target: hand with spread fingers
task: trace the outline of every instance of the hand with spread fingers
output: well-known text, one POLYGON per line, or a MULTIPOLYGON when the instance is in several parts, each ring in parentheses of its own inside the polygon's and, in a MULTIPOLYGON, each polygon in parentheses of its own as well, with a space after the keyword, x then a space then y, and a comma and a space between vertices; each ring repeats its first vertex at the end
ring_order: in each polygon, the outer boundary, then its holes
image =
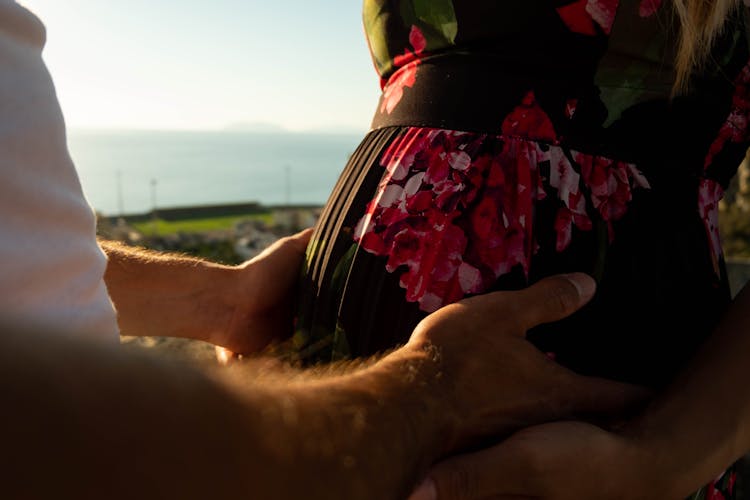
POLYGON ((658 499, 703 498, 733 498, 736 474, 730 465, 746 453, 750 446, 750 402, 736 395, 743 393, 748 374, 746 354, 750 348, 750 337, 745 326, 750 320, 750 287, 745 287, 738 295, 711 337, 680 375, 631 420, 620 422, 615 432, 579 421, 555 422, 526 428, 492 446, 479 451, 455 456, 435 465, 412 495, 410 500, 535 499, 556 500, 577 499, 658 499))
POLYGON ((476 452, 453 457, 437 465, 430 471, 429 476, 411 496, 410 500, 468 500, 491 499, 506 500, 529 499, 564 500, 597 499, 617 500, 621 499, 658 500, 672 499, 660 483, 658 477, 651 477, 654 470, 647 465, 647 456, 634 440, 587 423, 570 421, 545 424, 524 429, 496 446, 476 452))
MULTIPOLYGON (((161 491, 180 498, 234 497, 308 499, 354 498, 361 500, 405 497, 433 463, 480 440, 509 435, 532 422, 547 422, 581 414, 618 414, 644 402, 644 390, 618 383, 578 376, 555 364, 524 338, 526 330, 540 323, 559 320, 582 306, 593 294, 594 282, 583 274, 548 278, 523 291, 489 293, 445 307, 421 321, 407 344, 377 360, 327 374, 267 369, 263 359, 253 359, 227 370, 197 371, 185 365, 155 362, 151 357, 131 355, 36 332, 7 330, 0 337, 0 361, 12 399, 9 428, 24 430, 6 439, 9 455, 23 458, 12 465, 10 495, 88 497, 115 485, 112 498, 133 498, 140 491, 161 491), (60 481, 28 481, 28 470, 59 476, 60 481), (121 470, 137 480, 123 482, 121 470), (168 422, 155 431, 154 422, 168 422), (98 418, 103 408, 109 418, 98 418)), ((255 262, 269 264, 279 249, 255 262)))
POLYGON ((446 307, 429 316, 417 327, 408 345, 429 349, 436 346, 446 384, 445 396, 454 398, 456 425, 455 440, 446 440, 446 452, 461 449, 489 436, 507 435, 523 427, 568 418, 619 416, 642 405, 650 393, 645 389, 608 380, 578 375, 551 360, 525 338, 527 330, 538 325, 563 319, 582 307, 595 293, 595 281, 583 273, 547 278, 524 290, 513 292, 500 292, 474 297, 446 307), (474 362, 467 362, 467 356, 473 356, 474 362))

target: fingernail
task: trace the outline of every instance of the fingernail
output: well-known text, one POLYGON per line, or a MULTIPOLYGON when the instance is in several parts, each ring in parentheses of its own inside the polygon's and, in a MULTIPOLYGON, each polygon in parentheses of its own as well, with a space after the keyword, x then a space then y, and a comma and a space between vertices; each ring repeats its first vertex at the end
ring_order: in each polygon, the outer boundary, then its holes
POLYGON ((573 273, 564 275, 577 289, 580 297, 584 300, 589 300, 595 294, 596 288, 596 283, 592 277, 582 273, 573 273))
POLYGON ((412 493, 408 500, 437 500, 437 490, 435 484, 433 480, 428 478, 412 493))

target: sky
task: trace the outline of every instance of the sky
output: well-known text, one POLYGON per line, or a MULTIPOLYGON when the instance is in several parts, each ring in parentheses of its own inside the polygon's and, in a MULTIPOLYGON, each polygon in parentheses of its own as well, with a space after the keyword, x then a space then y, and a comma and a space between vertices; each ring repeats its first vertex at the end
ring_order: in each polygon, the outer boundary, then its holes
POLYGON ((17 0, 38 15, 48 28, 44 57, 52 75, 68 126, 74 129, 219 130, 240 124, 272 124, 291 130, 366 131, 379 94, 378 81, 369 56, 361 22, 361 1, 351 0, 129 0, 123 3, 110 0, 17 0))

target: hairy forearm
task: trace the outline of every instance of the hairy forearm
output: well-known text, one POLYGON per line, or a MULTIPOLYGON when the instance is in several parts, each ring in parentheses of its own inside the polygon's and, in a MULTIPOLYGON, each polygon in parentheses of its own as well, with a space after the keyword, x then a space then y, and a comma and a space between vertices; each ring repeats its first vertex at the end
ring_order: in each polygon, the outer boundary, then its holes
POLYGON ((630 425, 626 432, 635 437, 637 442, 644 444, 648 463, 653 464, 652 471, 659 473, 661 477, 655 479, 664 485, 668 494, 683 497, 720 473, 723 469, 750 449, 750 400, 747 396, 747 384, 750 379, 750 331, 750 288, 746 287, 735 300, 721 324, 688 368, 661 397, 657 398, 644 415, 630 425))
POLYGON ((258 498, 302 498, 319 499, 342 498, 373 499, 404 498, 427 467, 452 443, 454 427, 448 417, 449 409, 439 390, 439 372, 433 360, 419 352, 402 350, 391 355, 373 366, 345 376, 326 378, 314 383, 300 381, 290 384, 270 385, 261 393, 257 391, 246 392, 252 409, 265 408, 261 414, 255 413, 256 424, 252 426, 257 432, 251 439, 265 457, 264 467, 259 469, 255 484, 260 484, 260 477, 274 477, 272 482, 263 481, 263 490, 254 492, 258 498))
POLYGON ((445 404, 438 396, 439 371, 435 360, 421 350, 401 351, 347 376, 329 376, 306 382, 298 376, 264 374, 257 364, 216 372, 210 378, 185 367, 96 346, 75 343, 50 336, 4 330, 0 336, 0 387, 4 396, 4 456, 14 459, 2 469, 9 475, 4 489, 13 495, 94 497, 105 490, 109 498, 134 498, 144 491, 163 496, 186 498, 250 497, 255 498, 396 498, 406 493, 413 479, 439 452, 440 438, 451 439, 445 404))
POLYGON ((230 296, 233 292, 230 286, 233 268, 179 255, 159 253, 125 246, 114 242, 99 241, 109 260, 105 276, 108 290, 118 312, 118 321, 122 335, 147 336, 145 335, 182 337, 207 340, 216 332, 226 328, 226 322, 231 321, 232 305, 221 299, 230 296))

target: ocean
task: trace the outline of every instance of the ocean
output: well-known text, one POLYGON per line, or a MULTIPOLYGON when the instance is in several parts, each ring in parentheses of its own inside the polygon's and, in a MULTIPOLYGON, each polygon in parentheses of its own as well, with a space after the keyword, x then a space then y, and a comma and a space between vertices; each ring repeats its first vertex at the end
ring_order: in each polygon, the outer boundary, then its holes
POLYGON ((86 197, 96 210, 107 215, 144 213, 154 208, 249 202, 253 201, 268 205, 285 203, 322 205, 326 200, 346 162, 362 138, 362 134, 342 134, 262 132, 96 132, 70 131, 68 141, 70 151, 77 168, 86 197))

